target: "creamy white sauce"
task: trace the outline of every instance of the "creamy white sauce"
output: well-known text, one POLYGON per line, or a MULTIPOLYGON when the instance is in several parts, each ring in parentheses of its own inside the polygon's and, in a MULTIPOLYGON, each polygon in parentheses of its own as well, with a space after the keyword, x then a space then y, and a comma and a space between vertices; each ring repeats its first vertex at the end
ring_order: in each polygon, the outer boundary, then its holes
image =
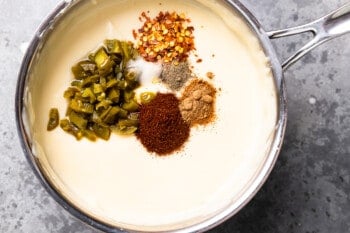
POLYGON ((231 11, 214 1, 146 0, 119 1, 115 0, 84 1, 56 27, 48 39, 33 67, 29 84, 27 108, 28 120, 35 155, 39 158, 45 174, 52 182, 62 195, 87 214, 107 223, 137 230, 167 230, 185 226, 200 222, 219 212, 237 199, 261 168, 267 156, 276 124, 277 112, 277 102, 275 86, 266 58, 259 45, 258 41, 241 19, 233 15, 231 11), (123 137, 114 134, 109 141, 100 140, 94 143, 87 140, 78 141, 60 129, 50 132, 46 131, 49 109, 56 106, 63 117, 67 104, 62 95, 72 79, 70 68, 74 63, 85 56, 106 38, 133 40, 131 29, 137 29, 142 25, 138 19, 141 12, 149 10, 153 17, 161 10, 183 12, 190 17, 195 28, 196 52, 204 62, 196 64, 196 57, 190 56, 196 75, 203 78, 208 71, 215 73, 213 85, 219 89, 217 100, 217 118, 214 123, 206 127, 193 128, 190 137, 183 150, 166 157, 158 157, 147 152, 135 137, 123 137))

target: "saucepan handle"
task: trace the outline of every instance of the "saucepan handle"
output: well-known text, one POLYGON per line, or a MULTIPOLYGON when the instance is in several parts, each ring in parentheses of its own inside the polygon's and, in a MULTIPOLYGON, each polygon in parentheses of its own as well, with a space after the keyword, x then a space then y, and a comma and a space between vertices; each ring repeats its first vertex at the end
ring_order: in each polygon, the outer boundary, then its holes
POLYGON ((293 64, 311 50, 321 44, 327 41, 345 34, 350 32, 350 3, 347 3, 338 9, 327 15, 310 23, 300 26, 268 32, 267 33, 271 40, 272 39, 293 35, 306 32, 312 32, 314 36, 310 41, 285 61, 282 64, 283 70, 286 70, 289 66, 293 64))

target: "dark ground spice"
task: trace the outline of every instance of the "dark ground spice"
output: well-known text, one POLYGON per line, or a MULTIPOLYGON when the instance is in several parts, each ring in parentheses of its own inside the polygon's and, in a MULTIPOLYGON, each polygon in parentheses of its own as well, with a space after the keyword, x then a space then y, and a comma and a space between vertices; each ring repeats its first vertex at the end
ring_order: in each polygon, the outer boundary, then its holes
POLYGON ((169 86, 171 90, 175 91, 179 91, 185 84, 188 80, 188 79, 192 78, 192 73, 190 69, 189 65, 187 61, 183 62, 179 62, 181 63, 176 62, 168 63, 164 63, 162 69, 161 77, 160 77, 163 82, 169 86))
POLYGON ((174 94, 166 94, 158 93, 156 97, 149 103, 140 107, 139 123, 139 129, 137 133, 137 137, 148 151, 157 153, 159 155, 166 155, 180 149, 187 140, 189 136, 190 128, 188 124, 183 119, 179 109, 179 101, 174 94))

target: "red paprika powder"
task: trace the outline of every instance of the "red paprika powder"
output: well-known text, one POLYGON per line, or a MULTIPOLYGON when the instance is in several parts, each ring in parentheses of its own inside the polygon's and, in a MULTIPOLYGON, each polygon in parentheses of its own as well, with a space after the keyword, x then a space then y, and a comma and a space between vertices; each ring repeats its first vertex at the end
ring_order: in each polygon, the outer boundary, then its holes
POLYGON ((142 105, 140 108, 139 122, 140 122, 138 131, 136 135, 141 142, 148 151, 157 153, 159 155, 166 155, 180 149, 189 137, 190 127, 183 119, 179 109, 179 101, 174 94, 166 94, 158 93, 157 95, 150 103, 142 105))

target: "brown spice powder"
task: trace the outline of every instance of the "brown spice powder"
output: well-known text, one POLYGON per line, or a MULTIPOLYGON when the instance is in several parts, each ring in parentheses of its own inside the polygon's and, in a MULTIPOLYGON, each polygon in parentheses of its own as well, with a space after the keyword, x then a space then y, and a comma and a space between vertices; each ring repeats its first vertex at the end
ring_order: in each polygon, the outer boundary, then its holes
POLYGON ((216 89, 209 83, 203 80, 199 79, 194 79, 185 89, 182 95, 180 102, 180 109, 183 119, 192 126, 197 125, 204 125, 212 122, 215 117, 215 105, 216 89))

